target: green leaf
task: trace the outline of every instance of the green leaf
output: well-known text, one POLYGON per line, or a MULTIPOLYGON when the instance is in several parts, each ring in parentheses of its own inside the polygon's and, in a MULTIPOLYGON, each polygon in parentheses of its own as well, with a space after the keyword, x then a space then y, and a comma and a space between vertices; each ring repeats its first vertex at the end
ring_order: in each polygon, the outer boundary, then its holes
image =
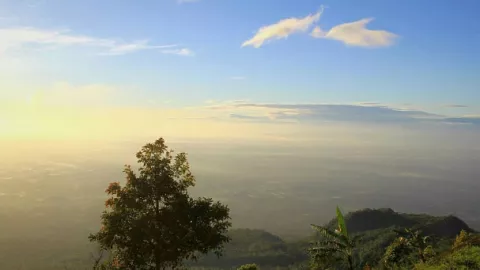
POLYGON ((343 234, 340 234, 330 230, 329 228, 312 224, 311 227, 320 233, 324 236, 329 238, 338 239, 339 241, 346 242, 347 240, 343 234))
POLYGON ((344 237, 348 239, 348 233, 344 217, 339 207, 337 206, 336 210, 338 226, 341 233, 344 237))

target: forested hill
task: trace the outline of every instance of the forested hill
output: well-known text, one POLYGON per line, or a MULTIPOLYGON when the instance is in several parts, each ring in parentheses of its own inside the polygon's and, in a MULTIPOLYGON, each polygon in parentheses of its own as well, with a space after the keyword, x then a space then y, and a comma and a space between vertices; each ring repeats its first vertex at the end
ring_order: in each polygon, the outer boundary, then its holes
MULTIPOLYGON (((377 263, 383 255, 387 246, 397 237, 392 229, 414 228, 422 230, 427 235, 432 235, 440 249, 449 247, 455 236, 463 230, 470 232, 474 232, 467 224, 457 217, 451 216, 437 217, 424 214, 407 214, 395 212, 391 209, 365 209, 346 214, 345 219, 350 233, 360 236, 359 245, 363 248, 356 254, 363 264, 369 263, 371 265, 377 263)), ((237 229, 229 231, 232 241, 226 245, 225 256, 218 259, 214 255, 203 258, 193 265, 197 267, 227 269, 250 263, 255 263, 263 269, 288 269, 293 266, 297 268, 308 261, 308 255, 306 251, 314 237, 313 232, 311 237, 292 242, 284 241, 279 237, 262 230, 237 229)), ((336 219, 332 219, 326 226, 331 228, 335 227, 336 219)))
MULTIPOLYGON (((384 208, 382 209, 365 209, 349 213, 345 216, 345 220, 350 233, 360 233, 368 231, 393 227, 417 229, 421 230, 426 234, 441 237, 454 237, 462 230, 469 232, 474 232, 464 221, 454 216, 445 216, 437 217, 425 214, 411 214, 399 213, 389 208, 384 208)), ((333 228, 336 226, 337 222, 336 218, 328 222, 328 227, 333 228)))

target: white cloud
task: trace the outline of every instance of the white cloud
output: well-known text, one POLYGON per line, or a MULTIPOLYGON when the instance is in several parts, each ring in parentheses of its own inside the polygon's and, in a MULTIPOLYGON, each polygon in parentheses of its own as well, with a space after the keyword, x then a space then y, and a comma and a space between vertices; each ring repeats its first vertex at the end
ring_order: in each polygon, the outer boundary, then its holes
MULTIPOLYGON (((310 35, 315 38, 325 38, 340 41, 349 46, 372 47, 385 47, 393 44, 397 36, 396 34, 383 30, 373 30, 367 29, 367 24, 371 22, 374 18, 366 18, 354 22, 346 23, 334 26, 328 31, 323 31, 318 25, 313 29, 310 35)), ((266 26, 260 28, 253 37, 242 44, 242 47, 251 46, 258 48, 262 46, 267 42, 274 39, 286 38, 292 34, 297 33, 307 32, 311 26, 319 21, 323 11, 323 6, 320 11, 314 14, 309 15, 303 18, 291 18, 282 20, 274 24, 266 26)))
POLYGON ((183 49, 177 49, 163 50, 160 52, 167 54, 173 54, 183 56, 194 56, 194 52, 189 49, 185 48, 181 48, 183 49))
POLYGON ((290 35, 296 33, 302 32, 306 32, 313 24, 319 20, 323 11, 323 6, 320 11, 314 14, 311 14, 303 18, 290 18, 282 20, 274 24, 262 27, 256 32, 255 36, 248 40, 243 43, 242 47, 248 46, 252 46, 256 48, 261 47, 264 43, 274 39, 286 38, 290 35))
POLYGON ((161 45, 157 46, 153 45, 148 45, 148 41, 145 40, 132 43, 119 45, 111 48, 108 52, 102 54, 109 55, 120 55, 143 50, 159 49, 172 48, 173 48, 178 46, 174 44, 170 45, 161 45))
MULTIPOLYGON (((20 27, 16 28, 6 28, 0 29, 0 54, 3 54, 7 51, 13 49, 18 49, 30 45, 55 47, 76 46, 84 46, 95 47, 105 50, 99 54, 108 55, 121 55, 144 50, 161 49, 179 47, 176 45, 151 45, 148 40, 143 40, 131 42, 121 42, 111 39, 98 38, 82 35, 77 35, 68 30, 56 30, 42 29, 27 27, 20 27)), ((183 48, 178 48, 177 50, 182 52, 189 51, 189 49, 183 48)))
POLYGON ((349 46, 372 47, 383 47, 392 45, 397 35, 383 30, 371 30, 366 28, 367 24, 373 20, 373 18, 366 18, 358 21, 342 24, 332 27, 329 31, 325 32, 318 26, 312 31, 311 36, 315 38, 325 38, 340 41, 349 46))

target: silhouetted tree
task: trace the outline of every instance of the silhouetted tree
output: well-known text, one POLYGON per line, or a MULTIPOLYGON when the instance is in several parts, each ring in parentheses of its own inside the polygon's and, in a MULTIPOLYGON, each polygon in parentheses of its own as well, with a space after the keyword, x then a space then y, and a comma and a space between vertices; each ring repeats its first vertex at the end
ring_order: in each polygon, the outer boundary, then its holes
POLYGON ((157 269, 176 268, 181 266, 184 260, 196 260, 199 254, 205 254, 211 251, 220 256, 225 243, 229 241, 227 230, 231 226, 228 207, 209 198, 202 198, 194 199, 189 196, 187 189, 196 183, 190 169, 185 152, 175 155, 165 144, 164 139, 160 138, 153 143, 146 144, 136 156, 140 165, 137 175, 129 165, 125 166, 126 183, 123 187, 117 182, 111 183, 105 192, 111 197, 105 202, 106 208, 102 216, 102 228, 95 234, 90 235, 90 240, 99 243, 103 249, 108 250, 113 254, 111 265, 119 269, 157 269))

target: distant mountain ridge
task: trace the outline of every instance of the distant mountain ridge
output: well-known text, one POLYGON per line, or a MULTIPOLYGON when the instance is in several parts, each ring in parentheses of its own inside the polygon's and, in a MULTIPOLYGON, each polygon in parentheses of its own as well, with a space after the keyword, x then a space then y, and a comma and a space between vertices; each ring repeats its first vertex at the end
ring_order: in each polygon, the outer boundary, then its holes
MULTIPOLYGON (((383 254, 386 247, 396 238, 393 229, 412 228, 422 230, 426 235, 430 235, 445 241, 450 241, 463 230, 470 232, 474 231, 462 220, 454 216, 433 216, 425 214, 413 214, 399 213, 389 208, 380 209, 364 209, 348 213, 345 217, 349 233, 359 235, 359 243, 364 249, 357 255, 365 262, 377 262, 383 254)), ((255 263, 263 269, 286 269, 290 266, 303 264, 307 262, 308 258, 305 251, 309 246, 310 241, 314 239, 313 232, 311 237, 292 242, 286 242, 279 237, 263 230, 241 229, 234 229, 229 232, 232 241, 225 246, 225 256, 218 259, 211 255, 203 258, 191 266, 221 269, 230 269, 248 263, 255 263)), ((335 217, 324 226, 334 228, 337 223, 335 217)))
MULTIPOLYGON (((452 215, 446 216, 433 216, 426 214, 411 214, 395 212, 392 208, 372 209, 367 208, 348 213, 345 217, 349 233, 360 233, 380 229, 384 229, 392 227, 403 228, 410 228, 422 230, 424 234, 450 238, 450 237, 454 237, 462 230, 469 232, 475 231, 467 225, 464 221, 457 217, 452 215)), ((333 228, 337 222, 335 217, 328 223, 328 227, 333 228)))

